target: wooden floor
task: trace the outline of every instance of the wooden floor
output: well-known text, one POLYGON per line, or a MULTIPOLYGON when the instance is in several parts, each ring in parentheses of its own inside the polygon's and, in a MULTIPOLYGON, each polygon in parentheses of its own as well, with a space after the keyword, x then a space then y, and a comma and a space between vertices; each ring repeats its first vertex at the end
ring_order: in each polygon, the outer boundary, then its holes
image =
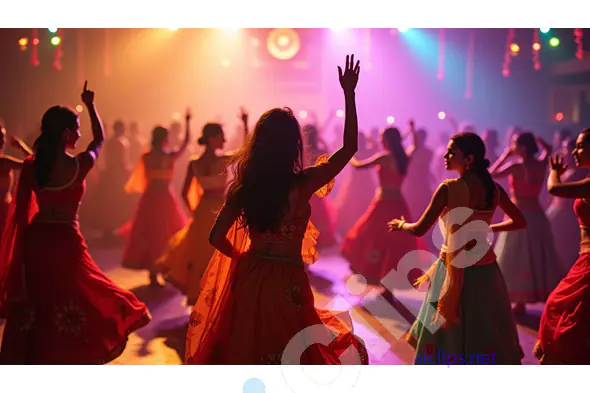
MULTIPOLYGON (((97 263, 116 283, 133 292, 142 300, 147 303, 154 319, 148 326, 132 334, 125 352, 111 364, 181 364, 185 341, 185 329, 188 319, 189 310, 184 304, 184 298, 170 285, 160 289, 149 288, 147 273, 140 273, 120 268, 121 248, 108 248, 91 246, 91 252, 97 263)), ((351 310, 356 334, 363 338, 369 350, 370 364, 391 365, 399 365, 411 363, 413 354, 406 346, 400 345, 397 339, 405 332, 409 325, 404 319, 387 309, 380 315, 371 315, 359 305, 376 302, 375 296, 371 295, 363 299, 350 294, 350 288, 354 292, 355 284, 347 286, 343 283, 351 274, 345 261, 335 251, 323 253, 319 261, 310 268, 310 275, 316 298, 316 306, 320 308, 351 310)), ((528 307, 528 316, 519 321, 518 329, 521 345, 525 353, 524 364, 539 364, 531 354, 536 338, 536 331, 543 305, 539 304, 528 307)), ((416 291, 401 291, 394 294, 414 314, 420 306, 423 294, 416 291)), ((0 322, 0 336, 3 327, 0 322)))

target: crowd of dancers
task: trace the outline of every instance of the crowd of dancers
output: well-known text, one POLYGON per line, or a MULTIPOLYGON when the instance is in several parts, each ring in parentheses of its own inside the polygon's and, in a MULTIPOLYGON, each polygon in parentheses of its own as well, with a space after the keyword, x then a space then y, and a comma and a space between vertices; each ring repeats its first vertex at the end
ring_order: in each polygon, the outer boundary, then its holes
POLYGON ((186 111, 184 133, 181 123, 153 128, 150 147, 142 140, 135 123, 128 134, 124 123, 117 121, 107 142, 94 100, 94 93, 85 86, 81 97, 91 119, 92 139, 82 154, 73 154, 81 137, 78 113, 62 105, 47 109, 32 148, 0 126, 0 318, 6 319, 0 361, 10 364, 105 364, 122 354, 129 335, 152 321, 147 306, 132 293, 117 286, 100 270, 89 253, 79 224, 101 231, 106 240, 125 239, 122 266, 147 272, 153 288, 165 285, 162 279, 181 290, 192 310, 187 320, 185 364, 368 364, 370 350, 354 331, 350 313, 316 309, 307 266, 318 260, 318 250, 337 247, 353 272, 384 291, 384 298, 398 307, 394 291, 411 285, 428 287, 423 305, 403 339, 418 353, 438 351, 469 356, 493 353, 497 364, 520 364, 523 357, 514 317, 527 312, 526 304, 545 302, 534 353, 542 364, 590 364, 590 342, 586 336, 590 322, 590 186, 585 170, 590 167, 590 129, 583 129, 576 138, 560 131, 552 145, 530 132, 517 128, 509 130, 506 151, 498 156, 499 138, 495 129, 478 136, 473 125, 452 123, 454 135, 442 135, 435 152, 426 145, 427 133, 410 121, 407 133, 393 127, 364 134, 358 128, 355 92, 361 65, 348 55, 344 69, 337 67, 345 102, 344 132, 337 147, 325 142, 318 124, 301 126, 289 108, 275 108, 264 113, 250 132, 246 110, 240 112, 243 134, 234 151, 223 153, 226 141, 223 127, 217 123, 206 123, 198 140, 203 152, 195 156, 191 141, 191 111, 186 111), (417 250, 438 252, 438 261, 414 257, 414 271, 391 285, 382 281, 407 254, 417 250), (20 151, 23 159, 2 154, 8 142, 20 151), (432 234, 438 220, 443 244, 437 248, 432 234), (456 211, 469 212, 457 222, 456 211), (81 205, 88 181, 88 201, 81 205), (492 241, 486 237, 491 232, 500 234, 492 241), (104 160, 97 161, 104 144, 104 160), (333 180, 342 173, 340 186, 333 180), (485 229, 473 224, 485 222, 485 229))

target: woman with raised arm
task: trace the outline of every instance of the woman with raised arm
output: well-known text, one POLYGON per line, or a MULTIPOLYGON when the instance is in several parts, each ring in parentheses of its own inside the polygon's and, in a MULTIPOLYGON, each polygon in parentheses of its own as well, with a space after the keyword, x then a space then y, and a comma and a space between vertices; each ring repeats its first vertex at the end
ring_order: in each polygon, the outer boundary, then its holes
MULTIPOLYGON (((495 233, 520 229, 527 225, 522 214, 499 185, 493 181, 488 171, 489 162, 485 157, 485 146, 480 137, 473 133, 459 133, 451 137, 445 157, 445 168, 459 173, 459 178, 443 181, 435 192, 428 207, 418 222, 409 223, 403 219, 394 219, 389 224, 390 231, 403 231, 421 237, 439 220, 444 241, 439 258, 425 275, 417 281, 417 285, 430 281, 427 293, 417 318, 407 335, 408 342, 415 348, 415 364, 429 364, 421 357, 429 356, 428 361, 465 364, 480 360, 486 355, 488 364, 520 364, 523 356, 505 284, 488 236, 491 231, 495 233), (499 206, 509 218, 501 223, 490 225, 495 209, 499 206), (445 354, 452 355, 452 359, 447 359, 445 354)), ((409 271, 413 266, 406 266, 402 271, 409 271)))
MULTIPOLYGON (((562 158, 556 156, 549 161, 551 169, 547 185, 549 193, 554 197, 574 200, 573 208, 578 219, 581 236, 581 242, 578 248, 580 256, 566 275, 548 297, 541 319, 538 334, 538 341, 533 352, 542 364, 568 364, 573 365, 590 364, 590 342, 587 337, 590 329, 590 178, 566 182, 561 180, 568 169, 562 158)), ((572 152, 577 168, 590 169, 590 128, 586 128, 580 132, 577 138, 575 147, 572 152)))
POLYGON ((525 304, 545 301, 560 279, 564 277, 566 272, 562 267, 555 248, 551 227, 539 200, 539 195, 545 183, 547 164, 547 158, 551 152, 551 146, 528 131, 514 135, 511 148, 506 150, 490 170, 492 176, 499 179, 508 178, 512 200, 525 216, 528 226, 524 230, 502 233, 498 236, 495 247, 499 265, 505 279, 511 301, 515 303, 514 310, 515 314, 520 315, 525 313, 525 304), (517 156, 519 160, 504 164, 511 156, 517 156), (542 148, 542 153, 537 157, 539 144, 542 148))
POLYGON ((95 163, 104 140, 102 125, 94 104, 94 92, 87 90, 85 83, 82 100, 87 107, 92 125, 93 140, 84 152, 72 157, 67 151, 74 149, 80 136, 78 115, 74 110, 61 106, 51 107, 43 116, 40 135, 34 144, 34 154, 26 159, 23 165, 9 219, 0 246, 0 318, 7 319, 0 355, 3 363, 16 364, 103 364, 117 358, 125 348, 128 336, 135 330, 145 326, 151 319, 148 308, 131 293, 116 286, 98 267, 88 252, 84 239, 78 228, 77 212, 85 189, 85 178, 95 163))
MULTIPOLYGON (((405 217, 410 219, 409 209, 401 190, 409 164, 409 158, 404 150, 400 133, 397 128, 386 128, 383 133, 381 139, 384 151, 376 154, 372 157, 360 162, 353 158, 350 163, 357 170, 376 168, 380 185, 372 203, 366 212, 348 232, 343 242, 341 251, 344 258, 348 260, 352 271, 363 276, 370 285, 382 286, 381 280, 385 278, 387 274, 396 269, 399 261, 409 252, 426 248, 422 241, 406 233, 389 234, 384 229, 391 217, 405 217)), ((393 303, 392 288, 388 288, 385 293, 389 301, 393 303)))
MULTIPOLYGON (((568 271, 574 262, 579 258, 579 246, 581 239, 578 218, 574 209, 575 198, 568 198, 552 197, 552 201, 550 207, 546 210, 546 214, 551 226, 556 248, 558 250, 560 261, 568 271)), ((568 167, 560 177, 561 181, 565 183, 577 182, 585 178, 588 174, 587 168, 580 167, 575 164, 575 160, 572 154, 576 148, 577 142, 575 137, 565 138, 559 153, 564 159, 564 166, 568 167)))
POLYGON ((133 221, 128 225, 129 237, 123 256, 123 267, 131 269, 149 271, 150 286, 161 287, 156 266, 156 261, 162 254, 170 238, 186 225, 187 219, 175 194, 171 189, 175 165, 177 160, 188 146, 190 138, 190 128, 191 112, 187 110, 185 118, 186 122, 185 139, 178 150, 168 151, 168 130, 160 126, 155 127, 152 133, 151 151, 144 153, 125 188, 128 193, 142 193, 133 221))
MULTIPOLYGON (((2 124, 0 124, 0 235, 2 234, 8 214, 10 204, 12 200, 12 191, 14 180, 14 171, 22 169, 23 161, 14 157, 4 154, 7 136, 6 130, 2 124)), ((19 138, 15 136, 10 136, 10 141, 13 146, 23 152, 26 157, 33 154, 30 148, 19 138)))
POLYGON ((185 355, 185 364, 317 364, 368 363, 365 347, 352 332, 352 322, 347 312, 338 314, 314 309, 314 298, 304 266, 316 260, 315 248, 318 233, 309 220, 311 214, 310 199, 316 192, 322 192, 351 159, 357 150, 358 128, 354 93, 360 69, 353 57, 347 57, 345 73, 339 68, 340 82, 345 94, 346 106, 346 120, 342 147, 329 158, 321 157, 318 164, 303 168, 303 142, 299 124, 290 109, 271 109, 261 116, 245 149, 238 155, 234 179, 231 183, 226 200, 210 234, 211 244, 217 249, 203 277, 201 293, 191 313, 185 355))
MULTIPOLYGON (((205 151, 199 156, 192 159, 188 166, 182 192, 183 199, 188 209, 193 212, 193 217, 187 226, 171 238, 162 256, 158 259, 156 268, 164 275, 165 280, 177 287, 187 298, 187 305, 194 305, 199 294, 201 278, 215 250, 209 243, 209 233, 224 202, 228 176, 228 164, 234 152, 217 155, 216 151, 223 149, 225 142, 225 136, 222 126, 217 123, 208 123, 203 128, 202 135, 198 140, 199 145, 205 146, 205 151)), ((241 117, 244 128, 244 146, 247 141, 248 131, 248 114, 242 109, 241 117)))

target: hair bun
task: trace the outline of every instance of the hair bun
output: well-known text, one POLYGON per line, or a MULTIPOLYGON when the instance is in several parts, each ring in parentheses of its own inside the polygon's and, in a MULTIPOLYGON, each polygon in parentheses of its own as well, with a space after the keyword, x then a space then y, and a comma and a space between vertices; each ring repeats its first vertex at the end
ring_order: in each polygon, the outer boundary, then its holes
POLYGON ((206 139, 202 136, 198 138, 197 143, 200 145, 205 145, 206 143, 206 139))

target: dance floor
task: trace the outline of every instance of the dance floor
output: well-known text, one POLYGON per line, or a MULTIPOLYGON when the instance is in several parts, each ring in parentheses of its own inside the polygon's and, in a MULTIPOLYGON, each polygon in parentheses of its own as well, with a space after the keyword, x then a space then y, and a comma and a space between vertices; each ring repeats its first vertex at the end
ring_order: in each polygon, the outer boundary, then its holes
MULTIPOLYGON (((133 292, 148 305, 154 319, 151 324, 133 334, 124 353, 111 364, 181 364, 184 349, 186 327, 189 310, 183 303, 185 299, 170 285, 157 289, 149 287, 147 273, 140 273, 120 267, 122 249, 91 246, 91 251, 98 264, 116 283, 133 292)), ((310 268, 310 277, 316 296, 316 307, 352 311, 356 334, 363 338, 369 350, 371 364, 392 365, 401 365, 411 363, 412 354, 405 345, 401 345, 397 340, 406 330, 409 325, 401 315, 386 305, 381 305, 375 293, 362 298, 350 294, 359 284, 352 283, 347 286, 345 282, 351 274, 345 261, 335 251, 325 251, 319 261, 310 268)), ((518 319, 518 329, 521 344, 525 353, 524 364, 538 364, 531 352, 535 342, 536 332, 543 304, 529 306, 527 316, 518 319)), ((423 294, 417 291, 399 291, 394 294, 410 312, 416 313, 420 306, 423 294)), ((0 322, 0 336, 3 327, 0 322)))

